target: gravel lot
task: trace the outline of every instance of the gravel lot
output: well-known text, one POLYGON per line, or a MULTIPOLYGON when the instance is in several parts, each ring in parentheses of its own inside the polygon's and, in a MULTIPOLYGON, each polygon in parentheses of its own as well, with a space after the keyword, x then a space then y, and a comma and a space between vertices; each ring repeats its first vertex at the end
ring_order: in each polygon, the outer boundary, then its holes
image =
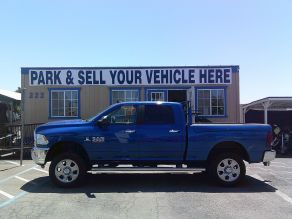
POLYGON ((270 167, 265 167, 261 164, 247 165, 247 176, 245 182, 234 188, 224 188, 212 183, 203 173, 186 174, 95 174, 90 176, 86 185, 80 188, 68 189, 57 188, 52 185, 48 177, 48 164, 44 170, 28 159, 22 167, 17 166, 17 161, 0 160, 0 218, 122 218, 291 218, 292 212, 292 158, 277 158, 270 167))

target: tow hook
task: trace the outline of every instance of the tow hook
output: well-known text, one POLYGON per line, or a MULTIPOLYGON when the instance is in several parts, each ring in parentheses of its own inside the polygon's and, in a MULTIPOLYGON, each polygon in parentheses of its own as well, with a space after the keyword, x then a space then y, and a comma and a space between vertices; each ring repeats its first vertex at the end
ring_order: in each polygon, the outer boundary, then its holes
POLYGON ((268 162, 263 162, 264 166, 270 166, 270 161, 266 161, 268 162))

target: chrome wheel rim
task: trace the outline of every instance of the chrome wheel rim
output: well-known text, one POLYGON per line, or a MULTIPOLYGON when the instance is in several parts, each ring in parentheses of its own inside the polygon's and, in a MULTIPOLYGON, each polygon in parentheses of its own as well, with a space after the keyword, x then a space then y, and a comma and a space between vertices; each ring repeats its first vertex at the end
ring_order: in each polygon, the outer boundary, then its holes
POLYGON ((79 175, 79 168, 76 162, 70 159, 64 159, 57 163, 56 167, 55 168, 55 175, 58 180, 64 183, 70 183, 76 180, 79 175))
POLYGON ((217 174, 221 180, 225 181, 226 182, 232 182, 238 179, 240 175, 240 167, 237 161, 228 157, 220 162, 219 163, 217 167, 217 174))

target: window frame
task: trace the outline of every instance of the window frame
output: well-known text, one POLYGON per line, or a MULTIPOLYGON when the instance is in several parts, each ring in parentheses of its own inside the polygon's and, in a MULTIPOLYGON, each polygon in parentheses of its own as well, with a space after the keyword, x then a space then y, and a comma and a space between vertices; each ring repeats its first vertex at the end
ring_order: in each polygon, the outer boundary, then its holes
POLYGON ((49 94, 49 119, 70 119, 74 118, 76 119, 80 118, 80 88, 48 88, 49 94), (77 91, 77 115, 75 116, 66 116, 66 112, 65 114, 66 109, 66 105, 65 92, 67 91, 77 91), (59 116, 53 115, 52 105, 52 93, 55 92, 63 92, 64 94, 64 100, 63 104, 64 108, 64 116, 59 116))
POLYGON ((192 88, 191 86, 175 86, 171 87, 155 87, 145 88, 144 96, 144 100, 149 101, 151 101, 151 96, 150 96, 152 92, 164 92, 164 101, 167 102, 168 100, 168 91, 171 90, 186 90, 186 91, 192 88))
POLYGON ((116 104, 114 103, 113 102, 113 91, 125 91, 123 92, 130 91, 137 91, 138 93, 138 100, 134 101, 129 101, 132 102, 140 101, 141 97, 140 96, 140 89, 142 88, 110 88, 109 97, 110 106, 112 104, 116 104))
POLYGON ((151 91, 150 94, 150 101, 164 101, 165 99, 165 92, 163 91, 151 91), (152 100, 152 96, 153 94, 156 95, 156 94, 161 95, 161 96, 163 100, 152 100))
POLYGON ((111 121, 109 121, 109 125, 112 126, 124 126, 135 125, 137 124, 138 114, 138 110, 136 105, 132 104, 125 104, 127 105, 122 105, 118 107, 117 107, 111 111, 107 113, 107 114, 102 117, 106 117, 105 116, 107 117, 115 112, 119 110, 123 107, 133 107, 135 110, 135 121, 132 123, 111 123, 111 121))
POLYGON ((198 103, 199 101, 199 90, 208 90, 210 93, 210 112, 211 114, 208 115, 200 114, 200 117, 211 118, 224 118, 228 117, 227 112, 227 94, 226 89, 227 91, 227 86, 217 86, 215 87, 196 87, 195 90, 195 100, 196 98, 195 104, 195 108, 198 113, 199 107, 198 103), (224 106, 224 113, 221 115, 212 115, 212 102, 211 94, 213 90, 222 90, 223 92, 224 101, 223 99, 224 106))

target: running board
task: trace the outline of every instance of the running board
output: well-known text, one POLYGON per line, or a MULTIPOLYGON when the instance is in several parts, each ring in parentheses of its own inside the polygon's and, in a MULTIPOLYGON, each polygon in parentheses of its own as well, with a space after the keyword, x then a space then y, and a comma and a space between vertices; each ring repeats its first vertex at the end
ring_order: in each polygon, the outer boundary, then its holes
POLYGON ((164 167, 141 167, 116 167, 112 168, 108 167, 99 167, 101 168, 96 167, 98 168, 93 168, 89 171, 87 172, 199 172, 207 170, 204 168, 182 168, 164 167))

